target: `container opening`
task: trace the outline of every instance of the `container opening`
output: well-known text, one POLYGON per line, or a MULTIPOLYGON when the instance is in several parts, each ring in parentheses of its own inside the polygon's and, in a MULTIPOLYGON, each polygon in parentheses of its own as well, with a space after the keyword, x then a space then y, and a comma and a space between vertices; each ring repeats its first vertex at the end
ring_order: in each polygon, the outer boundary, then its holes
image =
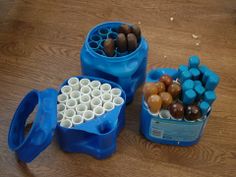
POLYGON ((114 40, 117 38, 117 33, 112 32, 108 34, 108 38, 110 38, 114 40))
POLYGON ((101 134, 106 134, 110 132, 111 132, 112 128, 111 124, 108 122, 104 122, 104 123, 99 125, 98 129, 101 134))
POLYGON ((90 42, 89 45, 90 47, 95 49, 98 48, 98 44, 95 42, 90 42))
POLYGON ((95 51, 97 53, 101 55, 105 55, 103 51, 99 49, 95 51))
POLYGON ((99 41, 101 39, 100 36, 96 35, 93 35, 91 38, 91 40, 95 41, 99 41))
POLYGON ((110 29, 113 33, 114 32, 118 33, 118 28, 112 28, 110 29))
POLYGON ((108 33, 108 29, 104 28, 103 28, 99 30, 99 33, 104 35, 108 33))

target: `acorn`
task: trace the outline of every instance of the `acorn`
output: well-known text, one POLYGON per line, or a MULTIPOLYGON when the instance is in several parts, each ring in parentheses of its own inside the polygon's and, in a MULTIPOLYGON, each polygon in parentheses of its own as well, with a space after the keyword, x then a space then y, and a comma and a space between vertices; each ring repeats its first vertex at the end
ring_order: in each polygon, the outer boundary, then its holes
POLYGON ((123 24, 119 27, 118 32, 121 33, 125 33, 123 34, 128 35, 130 32, 131 34, 131 29, 129 25, 125 24, 123 24))
POLYGON ((148 99, 147 103, 148 103, 149 108, 152 113, 158 113, 161 108, 162 104, 162 100, 160 96, 158 95, 151 95, 148 99))
POLYGON ((170 93, 166 92, 162 92, 159 94, 162 99, 162 106, 163 108, 167 108, 173 101, 173 99, 170 93))
POLYGON ((157 88, 158 92, 158 93, 165 92, 166 91, 166 87, 164 83, 159 81, 160 82, 156 82, 155 84, 157 88))
POLYGON ((127 36, 128 50, 129 51, 134 51, 137 47, 138 45, 136 36, 132 33, 129 33, 127 36))
POLYGON ((168 75, 165 74, 161 76, 159 80, 160 81, 164 83, 167 89, 173 82, 173 79, 168 75))
POLYGON ((172 117, 178 119, 182 119, 184 116, 184 108, 183 104, 176 102, 178 103, 173 103, 169 106, 169 110, 172 117))
POLYGON ((118 51, 122 53, 127 51, 127 44, 126 35, 125 37, 124 33, 119 33, 116 40, 116 44, 118 49, 118 51))
POLYGON ((158 93, 157 87, 156 87, 155 83, 149 82, 147 83, 145 83, 143 88, 143 92, 145 100, 147 101, 149 96, 154 95, 158 93))
POLYGON ((114 56, 115 52, 115 44, 113 39, 109 38, 105 40, 103 44, 104 48, 104 51, 106 55, 110 57, 114 56))
POLYGON ((180 93, 181 95, 181 90, 182 90, 180 85, 177 83, 172 83, 168 88, 168 90, 167 91, 171 94, 174 99, 179 97, 180 93))
POLYGON ((134 33, 137 39, 137 41, 140 41, 141 37, 141 30, 139 26, 137 25, 132 25, 131 28, 131 32, 134 33))
POLYGON ((198 119, 202 116, 200 108, 196 105, 190 105, 186 107, 185 112, 185 118, 190 121, 193 121, 198 119))

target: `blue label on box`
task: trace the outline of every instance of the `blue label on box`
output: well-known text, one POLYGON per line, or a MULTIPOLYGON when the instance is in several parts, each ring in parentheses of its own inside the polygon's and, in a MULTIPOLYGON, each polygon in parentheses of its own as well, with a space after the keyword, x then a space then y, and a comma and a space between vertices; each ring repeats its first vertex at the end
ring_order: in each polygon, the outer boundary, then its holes
POLYGON ((149 135, 155 138, 172 141, 186 141, 186 142, 195 140, 200 136, 201 130, 204 124, 204 121, 189 122, 181 121, 177 121, 165 119, 161 119, 157 117, 153 117, 151 120, 149 135))

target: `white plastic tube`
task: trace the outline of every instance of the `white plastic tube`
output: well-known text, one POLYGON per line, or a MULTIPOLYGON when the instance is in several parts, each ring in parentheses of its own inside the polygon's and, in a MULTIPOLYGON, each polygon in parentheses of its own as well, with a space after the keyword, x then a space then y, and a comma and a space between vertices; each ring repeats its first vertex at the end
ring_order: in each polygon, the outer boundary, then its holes
POLYGON ((96 118, 97 117, 98 117, 104 114, 105 112, 104 108, 102 106, 98 106, 94 108, 93 112, 96 118))
POLYGON ((77 104, 79 104, 80 94, 81 93, 77 90, 75 90, 70 93, 70 98, 76 100, 77 104))
POLYGON ((111 89, 110 93, 111 93, 113 98, 121 96, 122 91, 120 91, 122 90, 118 88, 115 88, 111 89))
POLYGON ((61 93, 63 94, 58 95, 57 100, 59 103, 66 103, 67 99, 68 101, 68 96, 69 95, 65 94, 61 93))
POLYGON ((90 109, 90 103, 91 99, 89 95, 85 94, 86 95, 82 95, 80 98, 80 103, 82 104, 86 104, 88 109, 90 109))
POLYGON ((80 82, 79 80, 80 84, 81 87, 85 86, 89 86, 90 82, 90 80, 85 78, 81 79, 80 82))
POLYGON ((88 110, 84 112, 83 114, 83 118, 86 122, 87 121, 94 119, 94 115, 93 111, 89 110, 88 110))
POLYGON ((85 86, 81 87, 80 91, 81 95, 86 95, 84 94, 90 95, 91 93, 91 88, 88 86, 85 86))
POLYGON ((75 110, 73 109, 68 109, 64 112, 64 116, 66 119, 70 119, 71 120, 76 114, 75 110))
POLYGON ((86 104, 79 104, 76 106, 76 110, 77 114, 82 116, 84 112, 88 110, 88 108, 86 104))
POLYGON ((99 89, 101 85, 101 82, 97 80, 93 80, 95 81, 90 82, 90 84, 89 84, 92 89, 99 89))
POLYGON ((100 90, 104 93, 105 92, 110 92, 111 88, 111 85, 107 83, 105 83, 100 86, 100 90))
POLYGON ((109 93, 105 93, 101 95, 101 99, 104 105, 105 102, 108 102, 112 101, 112 95, 109 93))
POLYGON ((64 118, 63 113, 59 112, 58 114, 57 112, 57 122, 61 122, 63 119, 64 118))
POLYGON ((77 105, 77 101, 74 99, 70 99, 66 101, 66 108, 69 109, 74 109, 77 105))
POLYGON ((113 110, 115 106, 114 105, 112 102, 108 102, 104 103, 103 107, 105 111, 108 111, 106 112, 113 110))
POLYGON ((124 99, 121 97, 115 97, 113 100, 113 102, 115 106, 119 106, 123 104, 124 103, 124 99))
POLYGON ((96 89, 94 89, 93 91, 92 89, 91 95, 93 98, 98 97, 99 97, 103 94, 102 93, 100 90, 96 89))
POLYGON ((72 92, 72 87, 68 85, 66 85, 61 88, 61 92, 69 96, 70 92, 72 92))
POLYGON ((96 97, 92 99, 90 103, 91 108, 93 111, 94 108, 98 106, 102 106, 102 100, 99 98, 96 97))
POLYGON ((72 87, 72 90, 79 90, 80 86, 79 79, 76 77, 71 77, 68 81, 68 85, 72 87))
POLYGON ((66 105, 63 103, 59 103, 57 106, 57 112, 62 113, 63 114, 66 109, 66 105))
POLYGON ((83 117, 80 115, 76 115, 72 118, 72 122, 74 125, 78 125, 83 123, 83 117))
POLYGON ((62 119, 61 123, 60 121, 60 126, 67 128, 71 128, 73 125, 71 120, 67 119, 62 119))
POLYGON ((159 116, 160 118, 165 119, 170 119, 171 115, 169 111, 169 110, 162 109, 161 111, 160 109, 159 116))

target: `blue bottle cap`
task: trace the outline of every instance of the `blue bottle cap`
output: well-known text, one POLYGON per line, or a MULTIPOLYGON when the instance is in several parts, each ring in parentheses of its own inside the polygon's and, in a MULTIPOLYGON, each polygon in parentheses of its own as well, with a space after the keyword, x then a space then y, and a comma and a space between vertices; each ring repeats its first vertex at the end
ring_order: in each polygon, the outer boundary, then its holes
POLYGON ((191 56, 189 59, 189 68, 197 68, 199 65, 200 64, 200 60, 198 56, 191 56))
POLYGON ((192 74, 192 78, 195 80, 199 79, 200 75, 200 71, 196 68, 192 68, 188 71, 192 74))
POLYGON ((179 65, 178 72, 178 78, 180 76, 182 72, 187 71, 188 71, 188 66, 184 65, 179 65))
POLYGON ((183 103, 187 105, 192 104, 195 100, 196 96, 197 96, 195 91, 191 89, 186 91, 185 91, 183 95, 183 103))
POLYGON ((27 163, 32 161, 35 158, 51 143, 52 139, 57 123, 57 91, 53 89, 47 89, 42 91, 33 90, 28 93, 23 99, 19 105, 12 119, 8 135, 8 144, 10 149, 15 152, 20 160, 27 163), (28 117, 38 104, 37 112, 32 126, 30 130, 26 136, 24 136, 25 124, 28 117))
POLYGON ((207 103, 208 102, 202 101, 199 106, 203 115, 206 115, 210 107, 211 106, 207 103))
POLYGON ((185 71, 181 73, 180 78, 179 78, 182 83, 186 80, 191 79, 192 76, 190 72, 189 71, 185 71))
POLYGON ((204 94, 204 101, 209 102, 207 103, 211 105, 216 99, 216 95, 214 91, 206 91, 204 94))
POLYGON ((218 75, 214 73, 212 73, 208 78, 206 82, 205 88, 207 89, 205 90, 214 90, 217 86, 219 83, 220 79, 218 75))
POLYGON ((191 89, 195 88, 194 87, 194 82, 191 80, 189 79, 185 81, 184 82, 182 85, 182 90, 185 91, 191 89))
POLYGON ((200 96, 204 94, 205 90, 205 88, 201 85, 196 85, 194 88, 194 89, 198 96, 200 96))
POLYGON ((207 70, 209 70, 207 66, 205 65, 200 65, 198 68, 203 75, 207 70))

